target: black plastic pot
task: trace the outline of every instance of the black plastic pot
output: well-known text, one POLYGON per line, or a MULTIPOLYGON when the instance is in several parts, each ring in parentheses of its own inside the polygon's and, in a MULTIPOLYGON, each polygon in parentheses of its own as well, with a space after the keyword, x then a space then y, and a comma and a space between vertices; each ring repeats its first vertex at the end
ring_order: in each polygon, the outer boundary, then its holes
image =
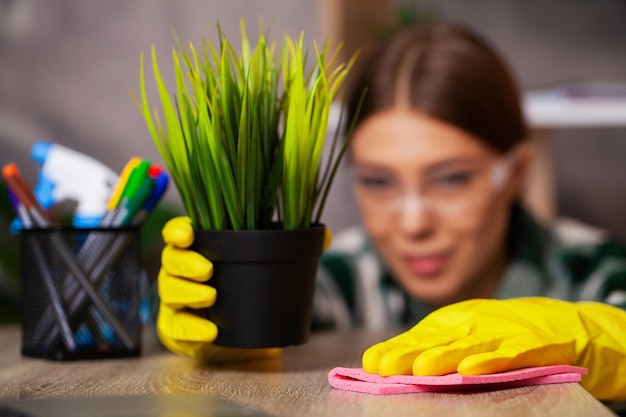
POLYGON ((218 336, 214 343, 226 347, 250 348, 281 347, 305 343, 309 339, 315 279, 324 239, 324 225, 318 225, 307 229, 289 230, 227 231, 195 230, 194 249, 209 259, 214 264, 214 273, 208 284, 217 290, 216 304, 207 309, 207 318, 218 326, 218 336))

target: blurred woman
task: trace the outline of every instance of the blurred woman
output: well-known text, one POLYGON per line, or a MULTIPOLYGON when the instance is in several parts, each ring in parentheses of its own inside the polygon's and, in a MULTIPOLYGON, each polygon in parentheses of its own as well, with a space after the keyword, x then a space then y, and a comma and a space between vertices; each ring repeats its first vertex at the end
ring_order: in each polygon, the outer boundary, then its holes
POLYGON ((505 298, 540 295, 569 300, 582 299, 604 301, 625 307, 626 267, 623 248, 590 228, 575 228, 583 235, 574 242, 563 240, 566 231, 561 222, 544 229, 520 203, 532 152, 518 89, 505 63, 486 42, 468 30, 455 25, 443 24, 434 26, 412 28, 398 34, 363 61, 347 100, 349 113, 354 118, 362 92, 366 91, 350 146, 356 203, 360 210, 363 228, 336 234, 334 245, 324 258, 318 301, 320 322, 379 327, 394 324, 413 324, 435 308, 470 298, 505 298))

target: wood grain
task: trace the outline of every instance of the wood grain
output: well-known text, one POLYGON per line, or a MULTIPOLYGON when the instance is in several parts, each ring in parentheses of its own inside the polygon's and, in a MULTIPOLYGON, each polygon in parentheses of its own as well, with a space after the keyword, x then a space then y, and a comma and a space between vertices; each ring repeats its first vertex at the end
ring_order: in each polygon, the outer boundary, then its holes
POLYGON ((0 398, 26 399, 33 398, 108 396, 185 392, 210 394, 275 416, 389 416, 398 417, 419 415, 428 416, 456 415, 479 416, 603 416, 615 415, 610 410, 593 398, 579 385, 574 383, 558 384, 492 391, 464 393, 429 393, 380 396, 335 390, 327 382, 327 373, 335 366, 359 367, 360 356, 365 348, 392 335, 388 333, 353 332, 317 334, 306 345, 284 349, 280 357, 254 362, 208 366, 163 350, 151 334, 146 337, 143 354, 140 358, 61 362, 22 357, 20 353, 20 330, 16 327, 0 327, 0 398))

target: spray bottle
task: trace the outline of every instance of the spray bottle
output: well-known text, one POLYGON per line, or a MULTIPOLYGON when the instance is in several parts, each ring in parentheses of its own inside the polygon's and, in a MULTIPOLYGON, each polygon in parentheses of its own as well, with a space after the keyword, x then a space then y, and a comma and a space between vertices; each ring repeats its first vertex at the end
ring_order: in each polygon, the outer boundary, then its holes
POLYGON ((44 208, 48 208, 54 204, 66 200, 74 200, 77 204, 73 220, 73 226, 79 228, 97 227, 107 208, 107 203, 115 186, 119 179, 116 173, 100 162, 88 156, 60 145, 42 141, 37 141, 31 149, 31 158, 37 163, 41 165, 38 182, 35 188, 35 195, 44 208))

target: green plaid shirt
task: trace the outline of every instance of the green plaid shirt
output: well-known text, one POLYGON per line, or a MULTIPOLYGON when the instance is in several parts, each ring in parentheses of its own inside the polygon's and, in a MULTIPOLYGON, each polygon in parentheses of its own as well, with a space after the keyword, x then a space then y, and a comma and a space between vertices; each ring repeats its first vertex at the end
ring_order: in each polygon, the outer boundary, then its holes
MULTIPOLYGON (((600 301, 626 309, 626 247, 607 236, 604 232, 571 220, 562 219, 547 227, 543 227, 527 212, 517 207, 513 212, 509 237, 510 262, 494 298, 501 299, 526 296, 541 296, 572 301, 587 300, 600 301)), ((314 309, 314 328, 332 327, 341 328, 360 326, 371 328, 382 328, 390 326, 412 326, 433 310, 429 306, 408 296, 394 281, 373 249, 363 229, 353 228, 337 233, 331 247, 322 259, 318 276, 314 309)))

